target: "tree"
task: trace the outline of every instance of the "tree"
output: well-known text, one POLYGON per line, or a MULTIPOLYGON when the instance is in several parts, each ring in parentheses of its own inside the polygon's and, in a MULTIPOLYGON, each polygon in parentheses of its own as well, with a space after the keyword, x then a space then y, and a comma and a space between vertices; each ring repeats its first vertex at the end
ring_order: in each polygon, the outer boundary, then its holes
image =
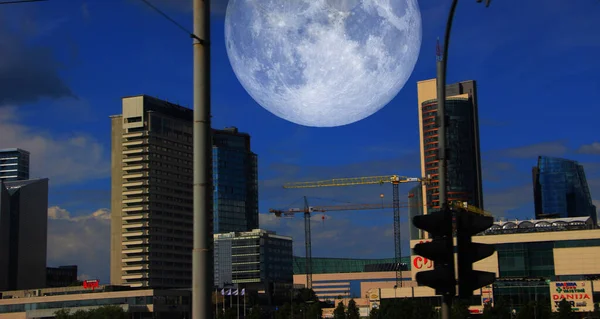
POLYGON ((227 308, 225 311, 223 318, 226 319, 236 319, 237 317, 237 309, 233 308, 227 308))
POLYGON ((344 319, 345 317, 345 308, 343 302, 339 302, 337 306, 334 310, 333 316, 334 314, 334 319, 344 319))
POLYGON ((517 314, 516 318, 519 319, 527 319, 534 318, 536 317, 535 313, 536 309, 535 307, 536 307, 535 303, 531 302, 521 308, 517 314))
POLYGON ((55 318, 58 319, 67 319, 71 318, 70 315, 70 310, 66 309, 61 309, 55 312, 55 318))
POLYGON ((360 313, 358 308, 354 299, 350 299, 350 300, 348 303, 347 314, 347 318, 350 319, 360 319, 360 313))
POLYGON ((83 310, 79 310, 73 313, 72 313, 67 309, 62 309, 55 312, 55 318, 60 319, 102 319, 106 318, 117 319, 125 319, 128 317, 126 312, 122 308, 118 306, 104 306, 96 308, 85 311, 83 310))
POLYGON ((249 314, 248 319, 261 319, 262 317, 262 310, 260 306, 256 305, 254 306, 253 306, 249 314))
POLYGON ((378 308, 374 308, 370 310, 369 317, 371 319, 377 319, 381 318, 379 316, 379 310, 378 308))
POLYGON ((307 318, 322 318, 322 307, 320 302, 313 302, 309 304, 307 310, 307 318))
POLYGON ((451 310, 451 318, 454 319, 463 319, 468 318, 470 317, 470 313, 468 307, 470 306, 465 301, 458 299, 457 298, 452 305, 451 310))
POLYGON ((438 317, 435 310, 433 306, 428 303, 421 300, 407 299, 405 301, 411 301, 412 307, 412 319, 437 319, 438 317))
POLYGON ((559 303, 558 308, 558 312, 554 316, 558 319, 569 319, 573 318, 573 313, 571 305, 572 304, 565 299, 562 299, 559 303))
POLYGON ((482 317, 484 319, 512 319, 511 311, 506 305, 505 301, 498 299, 492 308, 491 304, 486 304, 484 307, 484 311, 482 317))

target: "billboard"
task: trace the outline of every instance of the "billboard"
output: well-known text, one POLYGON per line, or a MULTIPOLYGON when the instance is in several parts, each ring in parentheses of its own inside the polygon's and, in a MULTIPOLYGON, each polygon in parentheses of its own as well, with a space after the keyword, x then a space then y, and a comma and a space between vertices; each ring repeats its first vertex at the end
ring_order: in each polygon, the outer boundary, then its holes
POLYGON ((590 281, 566 281, 562 282, 549 282, 551 301, 551 307, 553 312, 558 312, 559 303, 564 299, 570 303, 573 311, 576 312, 590 312, 594 310, 594 305, 592 297, 592 286, 590 281))
POLYGON ((493 296, 493 286, 491 285, 489 285, 482 288, 481 289, 481 304, 483 305, 490 304, 493 308, 494 303, 493 296))

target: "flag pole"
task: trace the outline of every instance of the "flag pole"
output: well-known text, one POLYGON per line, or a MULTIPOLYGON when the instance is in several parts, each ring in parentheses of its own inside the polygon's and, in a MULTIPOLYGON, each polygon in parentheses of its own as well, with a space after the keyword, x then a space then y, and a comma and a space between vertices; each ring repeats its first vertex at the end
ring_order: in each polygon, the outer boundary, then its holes
POLYGON ((244 309, 244 319, 246 319, 246 298, 245 289, 244 287, 242 291, 245 293, 243 293, 244 309))
POLYGON ((237 294, 237 319, 240 319, 240 307, 239 309, 240 303, 240 299, 239 297, 240 293, 239 289, 239 285, 238 284, 238 289, 236 290, 237 294))
POLYGON ((223 301, 222 308, 223 314, 224 316, 225 310, 225 291, 223 287, 222 291, 223 301))

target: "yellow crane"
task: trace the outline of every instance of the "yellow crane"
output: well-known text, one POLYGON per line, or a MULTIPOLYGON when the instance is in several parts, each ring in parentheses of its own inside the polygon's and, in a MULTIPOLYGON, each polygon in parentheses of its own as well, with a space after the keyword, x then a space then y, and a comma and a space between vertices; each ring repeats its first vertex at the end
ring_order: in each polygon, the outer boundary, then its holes
MULTIPOLYGON (((312 213, 321 212, 344 211, 369 210, 385 209, 394 207, 394 203, 362 204, 327 205, 323 206, 309 206, 306 197, 304 197, 304 208, 273 209, 269 209, 269 212, 275 214, 276 217, 282 217, 293 216, 296 214, 304 214, 305 242, 305 252, 306 260, 305 267, 307 286, 308 290, 312 288, 312 251, 311 228, 310 218, 312 213)), ((397 205, 404 207, 410 207, 408 203, 400 203, 397 205)), ((401 264, 397 264, 400 272, 402 269, 401 264)))
POLYGON ((493 215, 489 212, 472 205, 470 205, 466 202, 454 201, 449 205, 453 208, 458 209, 462 209, 475 213, 490 217, 493 215))
MULTIPOLYGON (((392 204, 394 212, 394 237, 395 257, 396 263, 400 264, 401 258, 400 216, 400 211, 399 192, 398 188, 399 184, 404 183, 418 182, 419 183, 429 183, 431 180, 431 176, 423 177, 419 178, 396 175, 386 175, 382 176, 376 176, 345 178, 339 178, 326 180, 307 182, 294 182, 283 185, 283 188, 288 189, 310 188, 327 187, 338 187, 362 185, 379 185, 387 183, 391 183, 393 187, 393 202, 392 204)), ((402 286, 401 273, 397 271, 396 280, 398 285, 402 286)))

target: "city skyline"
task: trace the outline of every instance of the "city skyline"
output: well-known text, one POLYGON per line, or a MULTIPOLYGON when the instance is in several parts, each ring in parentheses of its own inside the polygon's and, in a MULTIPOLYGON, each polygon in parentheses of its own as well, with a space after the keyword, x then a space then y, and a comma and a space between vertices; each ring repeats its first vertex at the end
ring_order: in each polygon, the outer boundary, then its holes
MULTIPOLYGON (((118 114, 120 97, 143 93, 191 106, 191 42, 182 32, 141 4, 127 2, 111 6, 95 3, 78 1, 66 6, 49 2, 26 7, 1 8, 2 23, 33 39, 32 43, 24 43, 4 28, 0 35, 12 48, 7 54, 15 69, 0 72, 1 83, 12 83, 9 71, 18 73, 20 65, 28 66, 37 72, 25 72, 30 78, 22 88, 4 85, 0 102, 0 148, 21 148, 31 152, 31 178, 46 177, 50 178, 49 218, 49 265, 80 264, 81 274, 108 279, 108 216, 110 204, 110 122, 107 115, 118 114), (65 60, 65 68, 52 67, 65 60), (84 34, 95 34, 92 40, 84 34)), ((485 208, 498 216, 529 218, 534 216, 531 170, 538 155, 559 156, 579 161, 584 166, 593 198, 600 199, 600 165, 596 164, 600 146, 593 135, 587 134, 596 111, 589 102, 597 100, 597 80, 594 75, 598 68, 593 52, 599 45, 592 32, 600 27, 593 18, 600 9, 593 1, 566 5, 554 1, 542 9, 523 3, 517 15, 509 2, 497 2, 489 11, 470 3, 461 4, 450 49, 448 84, 474 78, 478 83, 485 208), (505 16, 511 16, 511 25, 502 25, 505 16), (563 21, 560 26, 551 22, 558 19, 563 21), (570 66, 556 61, 571 61, 570 66)), ((391 200, 391 186, 304 191, 287 191, 280 189, 283 182, 396 173, 414 177, 419 175, 418 117, 416 111, 416 82, 435 76, 435 38, 441 33, 447 7, 421 3, 424 28, 423 45, 417 66, 407 85, 391 103, 378 113, 356 124, 333 129, 316 129, 297 126, 274 117, 255 104, 236 81, 225 53, 222 34, 222 15, 215 15, 213 23, 213 104, 215 128, 235 126, 252 136, 254 152, 261 158, 259 165, 261 227, 294 237, 296 254, 302 255, 301 218, 279 221, 266 214, 269 208, 297 207, 302 196, 326 198, 331 202, 378 203, 382 192, 386 200, 391 200)), ((317 215, 313 235, 313 256, 390 257, 393 253, 391 211, 377 212, 344 212, 328 214, 324 221, 317 215), (378 235, 370 245, 353 242, 365 234, 378 235)), ((165 10, 185 26, 191 26, 190 12, 165 5, 165 10)), ((403 209, 404 239, 408 234, 406 213, 403 209)), ((314 199, 314 205, 327 202, 314 199)), ((400 190, 406 196, 409 187, 400 190)))

